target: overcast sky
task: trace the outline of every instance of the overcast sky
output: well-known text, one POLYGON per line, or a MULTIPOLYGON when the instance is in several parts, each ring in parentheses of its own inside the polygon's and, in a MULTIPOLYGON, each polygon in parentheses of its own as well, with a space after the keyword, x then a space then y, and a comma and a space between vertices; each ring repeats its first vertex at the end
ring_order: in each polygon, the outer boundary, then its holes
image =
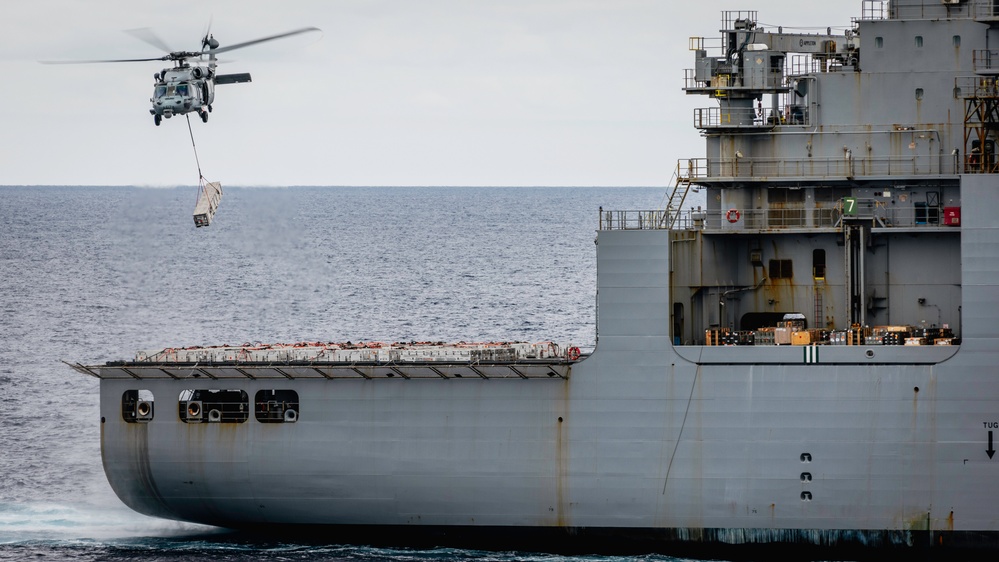
POLYGON ((319 26, 324 33, 298 36, 226 53, 221 72, 251 72, 253 83, 219 86, 209 123, 190 119, 204 176, 230 186, 278 185, 666 186, 678 159, 703 156, 703 143, 692 126, 693 108, 713 105, 709 98, 683 95, 683 69, 694 66, 687 39, 691 36, 717 37, 722 10, 758 10, 762 24, 843 28, 860 13, 861 1, 611 0, 141 0, 9 0, 0 15, 0 185, 195 185, 198 171, 185 117, 174 117, 156 128, 148 111, 154 73, 166 66, 161 62, 77 65, 41 65, 38 60, 156 57, 163 53, 122 31, 147 26, 175 50, 197 50, 207 23, 222 46, 305 26, 319 26))

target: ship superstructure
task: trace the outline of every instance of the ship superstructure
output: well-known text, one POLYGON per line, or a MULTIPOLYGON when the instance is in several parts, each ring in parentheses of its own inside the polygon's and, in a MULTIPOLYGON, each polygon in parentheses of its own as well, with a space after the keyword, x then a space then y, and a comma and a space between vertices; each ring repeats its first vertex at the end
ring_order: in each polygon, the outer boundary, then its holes
POLYGON ((999 549, 999 465, 993 441, 999 420, 999 246, 996 70, 999 11, 995 2, 978 0, 898 0, 862 3, 862 15, 846 33, 803 34, 760 26, 756 12, 724 12, 721 42, 691 39, 695 67, 686 73, 685 90, 711 102, 693 116, 706 141, 706 154, 679 162, 667 210, 600 211, 597 244, 597 346, 588 354, 549 344, 416 344, 379 347, 321 343, 203 347, 142 352, 134 359, 77 369, 101 378, 102 453, 109 482, 124 503, 145 514, 236 528, 313 530, 347 539, 449 543, 480 539, 497 546, 628 552, 711 546, 963 551, 992 558, 999 549), (695 188, 706 197, 702 208, 684 206, 695 188))
MULTIPOLYGON (((981 18, 982 2, 935 2, 864 2, 864 19, 843 35, 807 35, 759 27, 756 12, 724 12, 721 44, 712 52, 702 37, 691 40, 696 66, 686 74, 686 92, 716 100, 717 106, 695 110, 694 123, 706 139, 706 156, 680 161, 672 201, 681 201, 692 186, 704 190, 706 208, 672 215, 686 232, 676 238, 673 257, 674 336, 678 343, 773 343, 775 329, 784 326, 783 313, 796 313, 801 343, 876 344, 880 342, 917 345, 954 343, 961 317, 961 175, 990 172, 996 167, 994 81, 988 47, 992 16, 981 18)), ((791 329, 780 343, 791 343, 791 329)))

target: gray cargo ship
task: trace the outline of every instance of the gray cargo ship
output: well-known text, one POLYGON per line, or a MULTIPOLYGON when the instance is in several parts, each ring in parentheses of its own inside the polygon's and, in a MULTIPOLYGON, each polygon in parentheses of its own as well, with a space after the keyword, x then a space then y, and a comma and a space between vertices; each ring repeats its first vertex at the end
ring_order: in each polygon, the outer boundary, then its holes
POLYGON ((999 459, 994 456, 999 429, 999 85, 999 2, 976 0, 865 0, 851 30, 808 35, 760 25, 756 12, 723 12, 721 40, 691 39, 694 67, 685 75, 685 91, 714 100, 692 115, 706 142, 706 156, 679 161, 666 210, 600 210, 597 243, 597 344, 591 351, 545 342, 363 344, 310 342, 289 345, 201 347, 141 352, 132 360, 75 368, 101 379, 101 437, 104 468, 113 489, 128 506, 144 514, 240 529, 308 529, 328 538, 439 543, 495 540, 494 545, 627 552, 682 548, 835 548, 909 553, 923 549, 999 553, 999 459), (704 206, 691 208, 693 190, 704 194, 704 206))

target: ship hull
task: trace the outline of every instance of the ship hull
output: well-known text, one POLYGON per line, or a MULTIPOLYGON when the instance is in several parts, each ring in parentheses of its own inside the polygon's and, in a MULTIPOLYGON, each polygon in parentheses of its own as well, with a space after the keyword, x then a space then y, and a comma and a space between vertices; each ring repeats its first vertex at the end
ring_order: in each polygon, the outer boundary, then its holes
MULTIPOLYGON (((414 535, 480 539, 521 531, 556 548, 593 541, 656 550, 687 542, 721 545, 777 544, 818 547, 999 547, 999 489, 991 485, 999 474, 988 437, 999 407, 993 340, 967 337, 961 346, 846 348, 825 351, 825 360, 809 364, 800 347, 771 347, 766 360, 742 365, 738 348, 674 347, 668 335, 669 231, 601 232, 598 241, 598 343, 594 353, 566 368, 563 376, 496 378, 356 378, 296 377, 289 367, 224 365, 176 366, 138 364, 101 369, 102 454, 110 484, 127 505, 149 515, 240 529, 339 529, 344 532, 408 529, 414 535), (262 390, 295 389, 300 401, 296 423, 186 423, 176 414, 180 392, 193 389, 244 390, 250 397, 262 390), (145 424, 123 419, 122 396, 135 388, 155 398, 155 415, 145 424)), ((965 299, 981 298, 988 289, 965 288, 965 299)), ((964 240, 974 240, 974 227, 968 225, 964 240)))

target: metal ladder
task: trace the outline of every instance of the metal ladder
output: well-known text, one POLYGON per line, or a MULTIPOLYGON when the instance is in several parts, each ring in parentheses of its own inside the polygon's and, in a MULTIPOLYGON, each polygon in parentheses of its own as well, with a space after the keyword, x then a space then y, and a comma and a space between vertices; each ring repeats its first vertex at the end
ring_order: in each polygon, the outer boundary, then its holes
POLYGON ((692 172, 691 165, 688 160, 688 166, 685 171, 681 166, 684 161, 680 160, 678 163, 670 182, 672 186, 672 190, 669 194, 669 199, 667 204, 668 228, 673 230, 680 215, 680 212, 691 187, 691 180, 692 172))

